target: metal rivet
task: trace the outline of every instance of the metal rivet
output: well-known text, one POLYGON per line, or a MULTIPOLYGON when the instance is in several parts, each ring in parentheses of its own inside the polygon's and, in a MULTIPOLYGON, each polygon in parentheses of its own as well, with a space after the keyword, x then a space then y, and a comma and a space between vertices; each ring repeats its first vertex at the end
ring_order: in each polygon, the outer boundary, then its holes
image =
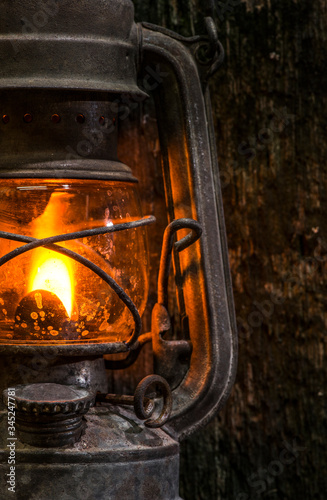
POLYGON ((51 121, 56 124, 60 122, 61 120, 61 119, 60 115, 56 114, 53 114, 51 117, 51 121))
POLYGON ((76 121, 81 124, 83 124, 85 121, 85 116, 82 114, 78 114, 76 118, 76 121))
POLYGON ((33 118, 32 114, 28 113, 27 112, 24 116, 24 122, 27 123, 31 123, 33 119, 33 118))
POLYGON ((2 118, 2 120, 4 124, 8 124, 10 120, 9 116, 7 115, 3 115, 2 118))

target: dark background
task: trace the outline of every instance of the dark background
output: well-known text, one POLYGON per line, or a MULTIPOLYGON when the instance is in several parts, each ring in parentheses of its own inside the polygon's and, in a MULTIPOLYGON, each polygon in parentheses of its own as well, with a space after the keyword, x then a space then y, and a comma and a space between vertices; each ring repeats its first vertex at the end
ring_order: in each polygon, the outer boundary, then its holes
MULTIPOLYGON (((234 293, 240 340, 238 375, 232 394, 224 410, 203 430, 187 440, 182 446, 181 475, 181 496, 186 500, 247 500, 251 499, 288 500, 326 499, 326 365, 325 361, 327 233, 326 220, 326 61, 327 3, 323 0, 215 0, 215 15, 221 40, 226 50, 225 63, 213 79, 211 85, 234 293)), ((204 32, 203 18, 210 2, 195 0, 134 0, 137 21, 148 21, 165 26, 187 36, 204 32)), ((151 145, 151 156, 156 152, 156 145, 151 145)))

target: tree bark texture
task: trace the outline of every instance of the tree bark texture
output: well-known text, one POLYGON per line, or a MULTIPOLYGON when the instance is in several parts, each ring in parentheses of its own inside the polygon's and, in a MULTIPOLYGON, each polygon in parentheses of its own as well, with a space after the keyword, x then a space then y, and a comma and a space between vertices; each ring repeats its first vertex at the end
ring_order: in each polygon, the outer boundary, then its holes
MULTIPOLYGON (((181 496, 186 500, 246 500, 259 498, 273 500, 324 500, 327 494, 326 437, 326 302, 327 233, 326 206, 326 79, 327 0, 214 0, 215 14, 221 39, 226 51, 225 62, 211 82, 211 87, 235 300, 240 342, 238 375, 232 395, 226 407, 214 421, 183 444, 181 467, 181 496)), ((186 36, 204 32, 203 19, 210 3, 197 0, 134 0, 137 19, 163 25, 186 36)), ((145 141, 151 156, 157 147, 145 141)))

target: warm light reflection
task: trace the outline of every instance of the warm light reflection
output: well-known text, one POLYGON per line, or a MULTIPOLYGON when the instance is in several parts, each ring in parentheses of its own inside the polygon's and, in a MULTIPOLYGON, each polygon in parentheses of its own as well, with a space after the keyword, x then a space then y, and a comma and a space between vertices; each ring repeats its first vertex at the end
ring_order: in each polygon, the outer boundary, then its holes
POLYGON ((41 257, 33 271, 31 282, 30 291, 37 290, 45 290, 56 294, 63 304, 70 318, 72 314, 72 302, 73 294, 72 281, 73 277, 70 270, 69 265, 64 262, 64 258, 47 258, 45 255, 45 259, 41 257))

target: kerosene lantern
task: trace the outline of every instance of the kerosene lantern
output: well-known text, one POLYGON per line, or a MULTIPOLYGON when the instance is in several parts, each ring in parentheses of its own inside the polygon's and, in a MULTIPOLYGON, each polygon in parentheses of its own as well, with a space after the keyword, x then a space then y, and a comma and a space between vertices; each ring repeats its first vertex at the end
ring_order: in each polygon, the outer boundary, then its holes
POLYGON ((88 0, 70 1, 4 0, 0 6, 0 152, 0 384, 3 400, 0 415, 1 492, 6 499, 14 492, 20 500, 71 499, 178 500, 179 441, 204 424, 221 408, 229 394, 235 373, 236 359, 235 321, 209 95, 206 82, 220 64, 223 54, 212 19, 206 18, 208 35, 186 38, 154 25, 136 24, 131 0, 88 0), (157 302, 152 311, 151 332, 143 331, 141 317, 146 308, 149 293, 148 250, 156 220, 151 214, 141 215, 142 194, 132 170, 118 159, 117 146, 122 111, 137 105, 153 93, 156 109, 161 149, 168 225, 165 231, 158 271, 157 302), (123 379, 126 368, 134 364, 145 345, 151 343, 153 350, 154 372, 139 381, 134 394, 108 394, 107 370, 116 370, 123 379), (172 261, 176 281, 177 301, 184 329, 182 338, 167 336, 172 329, 168 307, 169 276, 172 261))

